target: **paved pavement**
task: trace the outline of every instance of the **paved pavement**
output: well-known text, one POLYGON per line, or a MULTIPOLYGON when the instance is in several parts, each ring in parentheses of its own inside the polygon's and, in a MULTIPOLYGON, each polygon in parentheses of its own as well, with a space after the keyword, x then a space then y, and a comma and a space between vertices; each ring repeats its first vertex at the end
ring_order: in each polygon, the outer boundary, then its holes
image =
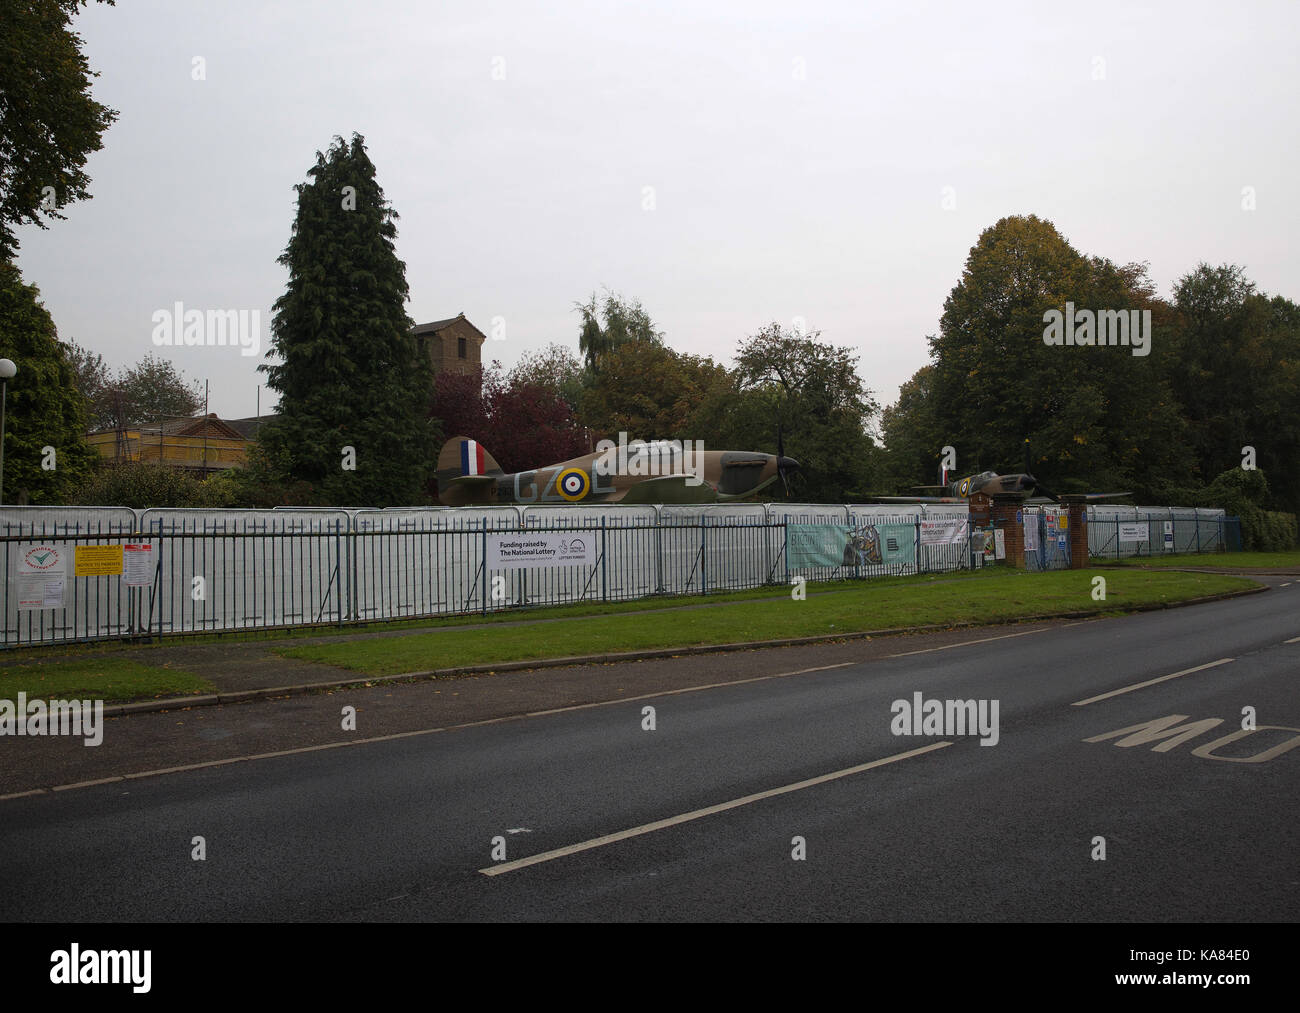
POLYGON ((104 779, 102 783, 0 800, 0 862, 8 880, 0 912, 6 919, 109 920, 571 920, 727 919, 1293 921, 1300 910, 1300 806, 1296 795, 1300 737, 1300 583, 1277 578, 1269 594, 1134 616, 424 683, 116 719, 96 749, 64 739, 0 740, 1 793, 104 779), (919 693, 926 699, 998 701, 999 740, 986 748, 970 735, 894 735, 895 704, 919 693), (1227 739, 1251 707, 1261 730, 1227 739), (343 706, 358 707, 356 732, 341 730, 343 706), (1177 733, 1160 737, 1159 720, 1176 716, 1177 733), (193 860, 194 837, 204 837, 205 861, 193 860), (159 765, 195 768, 151 774, 159 765))

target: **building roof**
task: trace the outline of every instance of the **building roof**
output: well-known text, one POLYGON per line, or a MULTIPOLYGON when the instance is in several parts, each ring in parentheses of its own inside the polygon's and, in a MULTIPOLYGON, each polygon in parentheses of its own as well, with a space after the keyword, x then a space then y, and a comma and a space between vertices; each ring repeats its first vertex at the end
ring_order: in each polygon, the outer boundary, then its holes
POLYGON ((472 329, 481 341, 486 341, 487 336, 465 318, 463 311, 455 317, 418 325, 414 328, 413 333, 419 336, 436 333, 457 322, 463 322, 472 329))
MULTIPOLYGON (((250 439, 252 434, 244 432, 240 427, 233 425, 231 420, 222 420, 213 413, 205 416, 171 418, 137 425, 129 425, 122 428, 128 431, 135 431, 143 436, 147 434, 170 436, 185 436, 201 438, 205 435, 220 439, 250 439)), ((118 427, 108 427, 92 431, 89 435, 100 433, 115 433, 118 427)))
POLYGON ((278 418, 278 413, 268 413, 258 416, 236 419, 224 419, 225 424, 236 431, 246 439, 255 439, 261 427, 278 418))

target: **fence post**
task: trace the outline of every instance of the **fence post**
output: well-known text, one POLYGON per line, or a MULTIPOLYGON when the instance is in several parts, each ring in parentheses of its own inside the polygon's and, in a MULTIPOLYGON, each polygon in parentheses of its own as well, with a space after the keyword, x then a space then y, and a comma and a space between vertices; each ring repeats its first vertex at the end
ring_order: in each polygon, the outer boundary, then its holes
POLYGON ((602 536, 601 543, 602 588, 602 600, 608 602, 607 581, 607 556, 606 552, 607 546, 606 532, 607 522, 607 517, 602 513, 601 522, 601 532, 602 536))
POLYGON ((701 555, 700 559, 701 593, 707 595, 707 568, 706 545, 706 517, 700 516, 701 540, 701 555))
POLYGON ((791 584, 790 577, 789 554, 788 529, 789 525, 788 516, 783 519, 783 552, 785 571, 785 584, 787 587, 791 584))
POLYGON ((1197 509, 1194 522, 1196 532, 1197 554, 1201 554, 1200 523, 1199 511, 1197 509))
POLYGON ((1116 518, 1116 536, 1115 540, 1116 548, 1115 557, 1118 561, 1120 557, 1120 523, 1119 516, 1117 513, 1116 518))
POLYGON ((915 560, 916 572, 918 576, 923 572, 922 555, 920 535, 921 525, 921 515, 918 514, 915 521, 915 547, 916 545, 915 560))
POLYGON ((481 608, 482 615, 486 615, 488 611, 488 590, 489 586, 487 560, 487 540, 488 520, 486 516, 482 520, 481 550, 483 585, 481 596, 482 603, 481 608))
POLYGON ((348 570, 342 548, 341 523, 337 518, 335 524, 336 546, 336 562, 338 577, 338 625, 343 626, 345 619, 346 598, 344 590, 344 584, 348 579, 348 570))

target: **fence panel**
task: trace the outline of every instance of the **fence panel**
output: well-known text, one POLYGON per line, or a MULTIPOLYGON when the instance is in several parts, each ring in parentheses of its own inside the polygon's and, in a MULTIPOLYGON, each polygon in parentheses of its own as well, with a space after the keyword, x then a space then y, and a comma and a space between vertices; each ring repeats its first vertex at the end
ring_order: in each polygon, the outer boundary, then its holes
POLYGON ((145 605, 143 631, 158 634, 212 632, 280 628, 321 623, 335 623, 347 620, 347 514, 342 511, 206 511, 182 509, 149 509, 141 516, 141 528, 156 551, 156 577, 145 605))
POLYGON ((131 635, 141 595, 140 589, 125 587, 117 576, 76 577, 76 548, 97 545, 121 545, 131 542, 138 525, 135 511, 128 508, 0 506, 0 533, 4 538, 4 601, 0 613, 4 619, 3 645, 67 643, 131 635), (50 608, 21 607, 24 596, 18 578, 22 561, 34 553, 32 566, 47 565, 47 573, 61 575, 61 605, 50 608))

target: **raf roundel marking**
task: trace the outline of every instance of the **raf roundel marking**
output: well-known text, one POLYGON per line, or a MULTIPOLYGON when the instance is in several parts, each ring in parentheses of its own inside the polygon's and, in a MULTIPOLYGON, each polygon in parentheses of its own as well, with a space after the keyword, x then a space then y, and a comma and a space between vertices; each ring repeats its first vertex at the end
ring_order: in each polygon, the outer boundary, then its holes
POLYGON ((590 481, 588 475, 582 470, 578 468, 570 468, 560 473, 556 480, 556 490, 563 499, 570 501, 577 501, 586 496, 590 487, 590 481))

